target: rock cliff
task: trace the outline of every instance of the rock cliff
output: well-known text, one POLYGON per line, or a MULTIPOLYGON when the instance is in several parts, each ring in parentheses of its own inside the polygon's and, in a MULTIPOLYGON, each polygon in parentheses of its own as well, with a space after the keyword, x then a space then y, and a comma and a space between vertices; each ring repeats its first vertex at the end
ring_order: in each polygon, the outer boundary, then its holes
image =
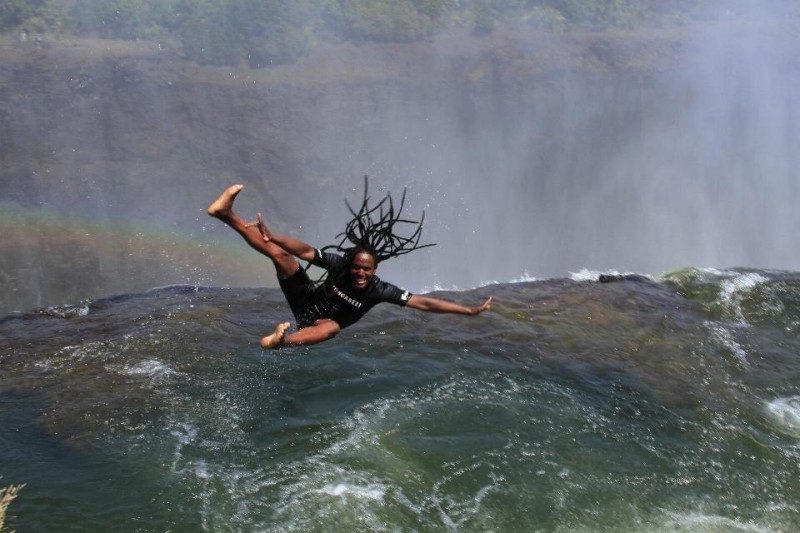
MULTIPOLYGON (((486 200, 484 182, 498 179, 498 161, 504 161, 503 187, 519 194, 495 199, 516 210, 519 195, 536 196, 540 211, 571 188, 587 185, 600 158, 641 135, 645 124, 663 102, 671 109, 682 96, 666 90, 662 82, 684 57, 685 40, 677 29, 645 32, 555 36, 528 32, 497 33, 485 38, 454 34, 432 42, 400 45, 320 46, 296 64, 258 70, 203 67, 188 62, 168 43, 54 39, 32 44, 5 39, 0 50, 0 200, 3 207, 0 311, 5 312, 175 283, 226 285, 268 284, 272 281, 221 225, 205 216, 204 209, 230 181, 246 183, 241 208, 250 216, 261 210, 284 231, 333 240, 344 217, 343 196, 358 199, 362 175, 369 174, 394 191, 410 183, 420 196, 415 205, 425 208, 432 196, 449 196, 466 211, 479 211, 481 203, 458 197, 467 189, 486 200), (565 164, 570 176, 585 176, 564 187, 565 164), (220 241, 237 247, 216 249, 220 241)), ((539 265, 545 274, 558 267, 544 262, 539 265)))

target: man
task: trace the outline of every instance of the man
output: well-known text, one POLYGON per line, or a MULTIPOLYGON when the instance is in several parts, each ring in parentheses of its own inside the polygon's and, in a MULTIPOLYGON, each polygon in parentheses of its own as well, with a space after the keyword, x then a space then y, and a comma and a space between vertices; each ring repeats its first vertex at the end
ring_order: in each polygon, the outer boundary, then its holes
MULTIPOLYGON (((289 322, 278 323, 273 333, 261 338, 262 349, 275 349, 285 346, 311 345, 331 339, 344 328, 354 323, 376 304, 385 302, 429 312, 462 314, 473 316, 491 308, 491 296, 479 306, 470 307, 439 299, 411 294, 377 278, 375 273, 381 254, 367 246, 361 245, 347 250, 344 256, 320 251, 301 241, 269 232, 259 212, 257 222, 248 223, 233 212, 233 202, 244 186, 237 184, 229 187, 208 207, 208 214, 224 222, 240 234, 250 246, 272 260, 282 290, 297 321, 298 331, 288 334, 289 322), (329 276, 317 287, 296 259, 303 260, 326 270, 329 276)), ((390 251, 386 257, 400 255, 390 251)))

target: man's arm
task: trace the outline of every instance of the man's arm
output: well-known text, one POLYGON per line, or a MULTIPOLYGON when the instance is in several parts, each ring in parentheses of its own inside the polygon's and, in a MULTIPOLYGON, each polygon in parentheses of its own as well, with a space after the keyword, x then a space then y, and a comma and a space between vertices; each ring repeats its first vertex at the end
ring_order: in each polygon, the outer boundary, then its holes
POLYGON ((469 307, 452 302, 435 298, 416 295, 412 295, 405 306, 419 310, 428 312, 461 314, 473 316, 481 313, 491 308, 492 297, 489 298, 479 306, 469 307))

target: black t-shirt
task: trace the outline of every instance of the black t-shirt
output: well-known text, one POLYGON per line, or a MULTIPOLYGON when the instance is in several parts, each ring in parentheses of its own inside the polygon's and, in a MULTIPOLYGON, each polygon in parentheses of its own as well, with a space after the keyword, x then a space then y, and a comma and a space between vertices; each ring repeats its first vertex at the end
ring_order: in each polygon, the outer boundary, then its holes
MULTIPOLYGON (((328 278, 312 294, 306 311, 314 314, 316 319, 327 318, 336 321, 342 329, 351 325, 360 319, 373 307, 379 303, 386 302, 401 306, 405 306, 411 296, 409 292, 401 289, 391 283, 385 282, 374 275, 367 287, 361 290, 355 288, 352 284, 344 257, 331 253, 317 251, 312 264, 329 271, 328 278)), ((304 322, 313 318, 304 312, 304 322)))

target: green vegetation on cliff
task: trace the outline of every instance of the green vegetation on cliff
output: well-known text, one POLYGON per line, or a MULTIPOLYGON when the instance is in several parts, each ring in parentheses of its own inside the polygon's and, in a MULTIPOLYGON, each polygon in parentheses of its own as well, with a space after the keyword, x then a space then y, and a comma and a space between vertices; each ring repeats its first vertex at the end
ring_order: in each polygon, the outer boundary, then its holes
MULTIPOLYGON (((740 0, 391 0, 294 0, 290 2, 279 0, 3 0, 0 4, 0 31, 17 31, 21 39, 34 39, 49 34, 118 39, 164 39, 180 43, 187 58, 200 64, 217 65, 246 65, 257 68, 293 62, 317 42, 411 42, 426 39, 452 28, 466 28, 478 35, 490 34, 499 25, 527 26, 542 31, 558 33, 635 27, 642 24, 687 22, 712 9, 733 13, 740 0)), ((765 0, 779 9, 792 8, 789 0, 765 0)))

